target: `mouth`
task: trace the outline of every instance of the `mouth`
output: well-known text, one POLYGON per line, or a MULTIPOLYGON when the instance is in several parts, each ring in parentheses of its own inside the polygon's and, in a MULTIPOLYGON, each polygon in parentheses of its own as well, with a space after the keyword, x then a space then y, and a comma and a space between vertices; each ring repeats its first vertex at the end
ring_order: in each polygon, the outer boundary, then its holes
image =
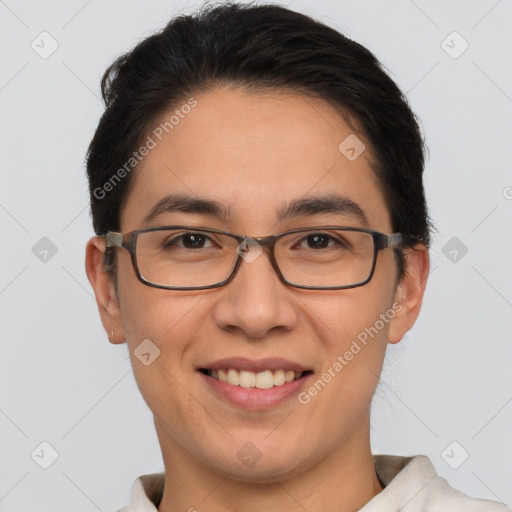
POLYGON ((280 387, 286 384, 304 378, 313 372, 309 370, 297 372, 292 370, 277 369, 275 370, 267 370, 256 372, 233 368, 223 368, 217 369, 200 368, 199 371, 211 378, 234 387, 265 389, 270 389, 274 387, 280 387))
POLYGON ((213 361, 204 361, 195 368, 197 372, 211 397, 235 408, 254 412, 274 409, 283 406, 291 401, 306 387, 313 377, 314 373, 313 369, 296 361, 279 357, 271 357, 256 359, 252 359, 245 357, 232 357, 213 361))

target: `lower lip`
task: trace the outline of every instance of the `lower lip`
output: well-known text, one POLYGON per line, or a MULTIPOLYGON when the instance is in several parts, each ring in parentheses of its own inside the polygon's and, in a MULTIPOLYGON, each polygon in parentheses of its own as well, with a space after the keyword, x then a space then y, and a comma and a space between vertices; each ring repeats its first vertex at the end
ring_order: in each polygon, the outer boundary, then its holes
POLYGON ((216 379, 198 371, 204 381, 215 393, 228 400, 231 404, 247 410, 262 410, 271 408, 276 406, 298 393, 305 385, 312 373, 307 374, 298 379, 280 386, 274 386, 268 389, 249 388, 245 388, 238 386, 234 386, 216 379))

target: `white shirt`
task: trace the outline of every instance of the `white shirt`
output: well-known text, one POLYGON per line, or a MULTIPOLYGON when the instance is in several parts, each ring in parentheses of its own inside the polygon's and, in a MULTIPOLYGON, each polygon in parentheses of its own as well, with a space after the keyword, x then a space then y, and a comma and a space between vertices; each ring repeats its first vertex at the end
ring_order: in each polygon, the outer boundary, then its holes
MULTIPOLYGON (((507 505, 498 502, 471 498, 467 495, 451 487, 446 480, 438 475, 428 457, 421 455, 410 457, 387 455, 373 455, 376 471, 385 488, 362 507, 358 512, 508 512, 512 511, 507 505)), ((116 512, 157 512, 163 493, 165 481, 165 473, 155 473, 141 476, 135 480, 131 490, 130 503, 116 512)))

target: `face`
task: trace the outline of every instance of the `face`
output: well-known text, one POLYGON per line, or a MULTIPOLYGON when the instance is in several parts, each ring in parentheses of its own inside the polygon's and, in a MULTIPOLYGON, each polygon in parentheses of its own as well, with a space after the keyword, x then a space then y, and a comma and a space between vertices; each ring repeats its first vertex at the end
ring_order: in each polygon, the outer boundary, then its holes
MULTIPOLYGON (((97 296, 106 330, 116 330, 111 342, 128 342, 134 374, 142 395, 154 415, 156 428, 164 454, 201 467, 230 474, 232 478, 254 482, 297 475, 312 465, 361 450, 369 441, 369 406, 377 384, 387 343, 399 341, 415 320, 419 308, 427 264, 425 253, 408 259, 410 275, 396 287, 396 262, 390 247, 379 252, 373 279, 363 287, 341 290, 304 290, 282 284, 265 251, 252 262, 242 261, 235 277, 225 286, 211 290, 173 291, 148 287, 137 279, 127 251, 117 248, 119 305, 114 299, 113 285, 101 270, 101 239, 89 242, 87 270, 97 296), (302 378, 265 390, 244 388, 217 380, 200 370, 222 367, 239 370, 304 369, 302 378), (135 355, 141 342, 148 339, 161 351, 150 365, 144 365, 135 355)), ((214 228, 255 237, 303 227, 329 225, 367 227, 386 233, 392 233, 389 212, 379 183, 371 169, 368 149, 353 161, 337 148, 353 131, 340 115, 323 101, 287 93, 249 93, 238 89, 218 88, 196 96, 197 104, 140 163, 121 215, 122 232, 150 226, 179 225, 214 228), (225 216, 174 210, 164 211, 147 222, 143 221, 152 208, 169 193, 221 203, 230 214, 225 216), (351 211, 311 211, 283 218, 277 214, 294 201, 335 195, 351 200, 363 210, 367 223, 351 211)), ((362 134, 356 136, 369 147, 362 134)), ((164 122, 173 113, 161 115, 164 122)))

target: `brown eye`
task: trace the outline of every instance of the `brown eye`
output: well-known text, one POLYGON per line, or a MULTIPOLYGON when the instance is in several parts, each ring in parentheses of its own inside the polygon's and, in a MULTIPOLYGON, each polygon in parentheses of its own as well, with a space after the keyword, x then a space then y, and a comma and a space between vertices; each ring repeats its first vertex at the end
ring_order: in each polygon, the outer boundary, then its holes
POLYGON ((311 249, 324 249, 333 247, 337 246, 339 248, 348 247, 347 242, 342 239, 336 238, 332 236, 325 233, 311 233, 301 239, 297 244, 298 248, 311 249))
POLYGON ((207 247, 209 242, 212 243, 209 237, 203 234, 199 233, 191 233, 187 233, 167 239, 163 244, 164 248, 176 247, 190 249, 199 249, 207 247))

